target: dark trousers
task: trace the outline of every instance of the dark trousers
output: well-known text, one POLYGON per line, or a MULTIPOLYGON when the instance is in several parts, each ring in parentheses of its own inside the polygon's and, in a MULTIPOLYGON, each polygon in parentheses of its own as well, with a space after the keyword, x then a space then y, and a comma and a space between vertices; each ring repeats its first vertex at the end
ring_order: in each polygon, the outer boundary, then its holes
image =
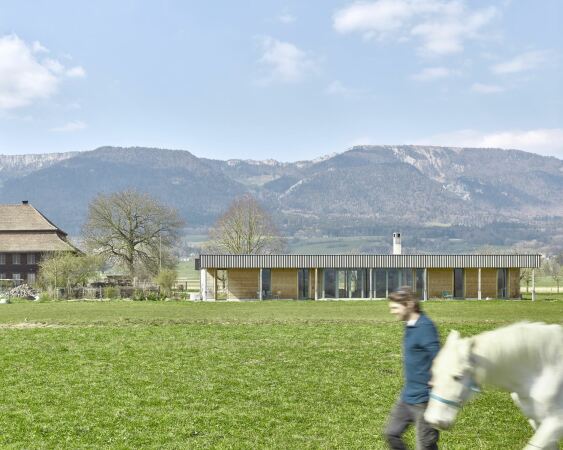
POLYGON ((385 430, 385 437, 390 447, 395 450, 403 450, 407 448, 401 437, 409 425, 415 424, 416 430, 416 448, 420 450, 433 450, 438 449, 437 443, 439 438, 439 431, 433 428, 425 421, 423 416, 428 403, 414 404, 407 404, 400 400, 395 405, 390 415, 389 421, 385 430))

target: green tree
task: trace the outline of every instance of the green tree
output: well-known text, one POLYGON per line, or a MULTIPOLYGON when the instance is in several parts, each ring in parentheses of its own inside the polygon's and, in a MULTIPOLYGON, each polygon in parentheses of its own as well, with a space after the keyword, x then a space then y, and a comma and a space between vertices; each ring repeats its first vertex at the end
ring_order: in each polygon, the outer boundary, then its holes
POLYGON ((56 252, 41 260, 39 264, 39 271, 38 282, 41 287, 46 288, 66 288, 67 292, 74 287, 86 285, 92 278, 96 277, 101 270, 104 263, 103 258, 97 255, 88 255, 76 254, 68 252, 56 252))
POLYGON ((162 269, 158 274, 155 280, 160 287, 162 292, 165 296, 169 296, 176 282, 177 278, 177 274, 176 270, 172 269, 162 269))
POLYGON ((184 222, 179 216, 176 210, 165 205, 148 195, 134 190, 129 190, 108 194, 100 194, 90 203, 86 222, 83 228, 84 243, 94 253, 102 255, 110 261, 123 267, 131 278, 138 276, 155 276, 162 267, 171 267, 175 265, 173 251, 179 239, 184 222))

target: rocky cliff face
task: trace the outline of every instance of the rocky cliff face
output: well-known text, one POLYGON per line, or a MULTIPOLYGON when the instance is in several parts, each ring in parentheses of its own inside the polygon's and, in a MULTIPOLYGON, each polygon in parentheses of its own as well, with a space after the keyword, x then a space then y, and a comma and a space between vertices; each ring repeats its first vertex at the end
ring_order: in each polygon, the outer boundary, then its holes
POLYGON ((4 180, 11 178, 16 178, 52 165, 64 160, 71 158, 77 155, 77 152, 70 152, 66 153, 35 154, 19 155, 0 155, 0 186, 4 180))

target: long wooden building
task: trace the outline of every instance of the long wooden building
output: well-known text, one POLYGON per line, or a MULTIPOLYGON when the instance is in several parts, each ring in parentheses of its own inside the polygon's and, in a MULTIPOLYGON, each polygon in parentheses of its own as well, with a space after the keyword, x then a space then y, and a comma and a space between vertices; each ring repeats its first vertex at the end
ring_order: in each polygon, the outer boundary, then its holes
POLYGON ((367 299, 384 298, 400 286, 410 286, 417 296, 424 299, 440 297, 453 298, 520 298, 520 272, 522 268, 539 268, 542 256, 537 254, 502 255, 482 254, 453 255, 405 254, 380 255, 374 254, 344 255, 299 255, 289 254, 267 255, 234 255, 202 254, 196 261, 196 268, 201 271, 201 295, 203 300, 286 299, 330 299, 363 298, 367 299))

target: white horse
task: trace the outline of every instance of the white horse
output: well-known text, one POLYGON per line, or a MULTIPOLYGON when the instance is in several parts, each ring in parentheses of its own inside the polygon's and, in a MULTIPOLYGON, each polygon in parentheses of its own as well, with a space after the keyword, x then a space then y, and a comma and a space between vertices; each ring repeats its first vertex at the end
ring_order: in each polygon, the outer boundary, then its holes
POLYGON ((432 389, 428 406, 424 416, 426 421, 436 428, 447 429, 451 427, 461 406, 478 390, 478 386, 490 384, 510 392, 513 399, 528 419, 535 432, 524 450, 547 449, 559 449, 558 441, 563 437, 563 326, 522 322, 467 338, 461 338, 457 331, 451 331, 444 346, 435 359, 432 368, 432 389))

